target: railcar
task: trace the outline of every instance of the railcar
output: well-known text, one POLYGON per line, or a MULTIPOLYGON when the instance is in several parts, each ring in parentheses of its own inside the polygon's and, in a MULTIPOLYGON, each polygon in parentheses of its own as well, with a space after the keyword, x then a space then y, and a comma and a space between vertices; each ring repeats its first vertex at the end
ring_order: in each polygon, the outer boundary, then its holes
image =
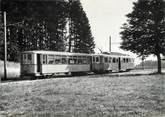
POLYGON ((58 73, 63 73, 67 74, 70 73, 74 75, 75 74, 85 73, 92 72, 96 73, 115 72, 126 71, 130 70, 134 68, 134 59, 130 56, 119 53, 111 53, 93 54, 73 53, 65 52, 47 51, 43 51, 37 50, 39 51, 28 51, 22 52, 21 57, 21 76, 24 77, 30 76, 31 77, 47 76, 54 75, 58 73))
POLYGON ((42 76, 53 75, 57 73, 72 73, 72 74, 80 72, 89 72, 91 68, 91 64, 90 58, 92 57, 88 54, 76 53, 63 52, 45 51, 25 51, 27 52, 23 52, 21 56, 21 76, 42 76))
POLYGON ((108 72, 115 72, 126 71, 130 70, 134 68, 134 58, 133 58, 128 55, 123 54, 119 53, 111 52, 113 53, 99 54, 93 54, 92 57, 92 71, 96 73, 100 73, 101 71, 101 73, 108 72))

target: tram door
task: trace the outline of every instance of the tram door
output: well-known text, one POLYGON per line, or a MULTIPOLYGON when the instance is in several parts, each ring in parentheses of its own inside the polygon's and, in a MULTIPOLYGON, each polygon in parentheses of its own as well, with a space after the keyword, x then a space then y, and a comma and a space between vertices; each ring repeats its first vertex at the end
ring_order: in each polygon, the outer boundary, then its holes
POLYGON ((41 55, 39 54, 37 54, 37 72, 41 72, 41 55))
POLYGON ((121 69, 121 58, 119 56, 118 68, 119 72, 121 69))

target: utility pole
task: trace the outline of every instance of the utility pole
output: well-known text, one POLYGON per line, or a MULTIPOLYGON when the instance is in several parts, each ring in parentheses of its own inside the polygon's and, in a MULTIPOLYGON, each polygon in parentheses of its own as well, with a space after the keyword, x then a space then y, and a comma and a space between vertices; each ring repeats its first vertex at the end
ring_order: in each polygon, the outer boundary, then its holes
POLYGON ((5 41, 7 41, 6 28, 6 14, 5 10, 3 14, 4 16, 4 77, 5 81, 7 78, 7 69, 6 65, 7 59, 7 42, 5 41))
MULTIPOLYGON (((69 45, 68 52, 71 52, 72 45, 71 34, 71 26, 72 28, 71 23, 71 18, 68 18, 69 24, 69 42, 68 47, 69 45)), ((69 17, 70 17, 70 16, 69 15, 69 17)))
POLYGON ((68 52, 71 52, 72 50, 72 45, 71 32, 72 34, 71 30, 72 26, 71 15, 71 2, 72 1, 68 0, 69 10, 69 16, 68 20, 69 24, 69 29, 68 27, 69 31, 69 40, 68 47, 69 45, 68 49, 68 52))
POLYGON ((111 35, 109 38, 109 51, 111 54, 111 35))

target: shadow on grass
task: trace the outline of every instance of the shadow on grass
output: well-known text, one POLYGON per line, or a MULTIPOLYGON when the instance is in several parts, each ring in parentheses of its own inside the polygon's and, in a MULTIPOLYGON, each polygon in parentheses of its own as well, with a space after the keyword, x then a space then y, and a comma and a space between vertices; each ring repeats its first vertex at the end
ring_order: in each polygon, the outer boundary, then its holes
POLYGON ((161 72, 163 73, 154 72, 152 73, 147 74, 150 75, 165 75, 165 73, 161 72))

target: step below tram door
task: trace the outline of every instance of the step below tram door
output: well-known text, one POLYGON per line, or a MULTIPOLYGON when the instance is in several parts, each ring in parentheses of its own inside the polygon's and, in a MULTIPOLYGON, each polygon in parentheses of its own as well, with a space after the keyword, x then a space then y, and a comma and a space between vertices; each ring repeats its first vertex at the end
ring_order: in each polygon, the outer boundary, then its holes
POLYGON ((121 71, 121 58, 119 56, 118 61, 118 70, 121 71))
POLYGON ((37 54, 37 72, 40 73, 41 71, 41 54, 37 54))

